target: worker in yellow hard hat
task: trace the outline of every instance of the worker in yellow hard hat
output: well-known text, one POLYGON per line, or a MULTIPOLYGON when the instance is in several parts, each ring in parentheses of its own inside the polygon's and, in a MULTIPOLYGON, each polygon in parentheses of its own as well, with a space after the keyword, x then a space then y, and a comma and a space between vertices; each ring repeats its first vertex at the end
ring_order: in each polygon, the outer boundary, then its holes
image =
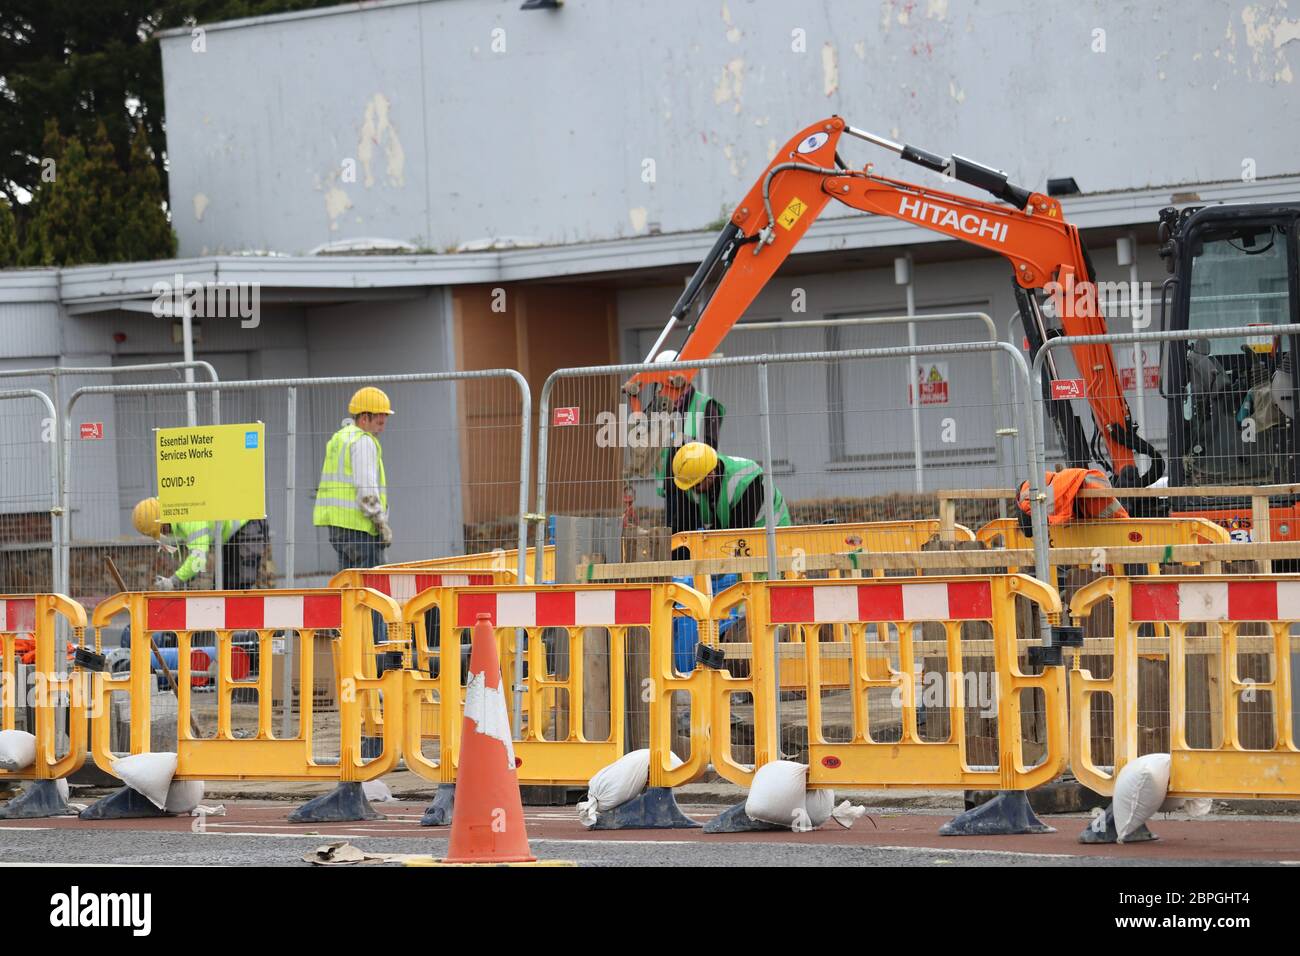
POLYGON ((383 552, 393 543, 389 518, 386 478, 379 436, 384 430, 388 417, 395 413, 386 392, 368 385, 356 391, 348 405, 349 418, 330 440, 327 446, 313 514, 313 525, 327 528, 330 541, 339 557, 339 569, 375 567, 383 562, 383 552))
MULTIPOLYGON (((155 577, 154 586, 156 590, 181 590, 207 569, 208 556, 212 547, 212 523, 195 521, 170 523, 161 520, 161 509, 157 497, 142 499, 135 507, 132 517, 134 527, 139 533, 157 540, 168 550, 184 549, 186 555, 172 575, 155 577)), ((265 519, 218 521, 222 544, 223 588, 233 590, 247 590, 258 587, 267 539, 267 525, 265 519)))
MULTIPOLYGON (((672 479, 671 468, 672 459, 677 449, 687 443, 700 441, 715 449, 720 448, 720 430, 727 410, 720 402, 696 388, 694 382, 686 382, 674 401, 664 400, 663 411, 667 412, 671 430, 665 447, 659 450, 655 471, 656 494, 665 500, 665 525, 672 527, 682 525, 694 530, 697 526, 688 496, 676 487, 672 479)), ((654 363, 670 363, 678 360, 678 352, 668 349, 655 356, 654 363)), ((683 376, 675 385, 685 381, 683 376)))
MULTIPOLYGON (((673 527, 673 533, 698 529, 738 529, 764 526, 766 518, 763 472, 762 467, 752 460, 722 455, 703 442, 691 442, 678 449, 673 459, 674 485, 688 494, 688 498, 698 513, 695 527, 673 527)), ((777 526, 791 525, 790 515, 780 491, 774 487, 773 510, 777 526)))

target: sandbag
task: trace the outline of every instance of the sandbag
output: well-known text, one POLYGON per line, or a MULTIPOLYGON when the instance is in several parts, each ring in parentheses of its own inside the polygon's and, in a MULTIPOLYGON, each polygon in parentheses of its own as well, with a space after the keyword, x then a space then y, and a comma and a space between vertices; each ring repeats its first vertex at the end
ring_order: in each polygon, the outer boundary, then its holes
POLYGON ((812 829, 818 828, 830 818, 835 809, 834 798, 834 791, 827 789, 805 791, 805 811, 812 829))
MULTIPOLYGON (((579 819, 588 827, 595 825, 598 813, 611 810, 634 798, 644 790, 648 782, 650 759, 650 749, 641 749, 629 753, 597 772, 589 781, 586 799, 577 804, 579 819)), ((670 766, 674 769, 682 764, 682 760, 670 752, 670 766)))
POLYGON ((362 782, 362 791, 367 800, 371 802, 389 802, 395 799, 389 787, 381 779, 376 779, 362 782))
POLYGON ((131 755, 115 760, 112 766, 113 771, 129 787, 140 793, 160 809, 165 809, 169 788, 177 767, 177 754, 168 752, 131 755))
POLYGON ((807 794, 806 783, 808 766, 791 761, 778 760, 763 764, 756 772, 745 805, 745 813, 752 819, 790 828, 795 824, 806 811, 807 794))
POLYGON ((2 730, 0 734, 0 769, 12 772, 22 771, 33 765, 36 757, 36 739, 34 735, 25 731, 15 730, 2 730))
POLYGON ((1145 755, 1127 763, 1120 772, 1116 780, 1113 797, 1113 810, 1118 842, 1123 843, 1126 837, 1135 832, 1160 809, 1166 798, 1171 770, 1171 759, 1169 754, 1157 753, 1145 755))
POLYGON ((187 814, 194 810, 202 800, 205 790, 205 783, 201 781, 173 781, 169 786, 163 809, 168 813, 187 814))
POLYGON ((1193 819, 1208 815, 1212 808, 1212 798, 1168 798, 1160 805, 1159 812, 1166 813, 1183 812, 1193 819))

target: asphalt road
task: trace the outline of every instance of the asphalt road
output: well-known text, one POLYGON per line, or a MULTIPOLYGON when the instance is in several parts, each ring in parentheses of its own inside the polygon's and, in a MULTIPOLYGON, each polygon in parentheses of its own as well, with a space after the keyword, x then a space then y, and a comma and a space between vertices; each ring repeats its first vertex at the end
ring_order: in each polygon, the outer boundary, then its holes
MULTIPOLYGON (((1086 818, 1052 817, 1058 833, 1023 837, 945 838, 936 836, 944 815, 884 813, 844 831, 831 823, 809 835, 778 832, 718 836, 696 830, 592 832, 580 828, 571 808, 528 808, 527 819, 532 850, 541 859, 566 860, 589 866, 1029 866, 1300 865, 1300 821, 1262 820, 1159 821, 1151 827, 1163 838, 1154 844, 1086 848, 1074 841, 1086 818)), ((188 817, 91 824, 73 819, 0 822, 0 865, 307 866, 302 857, 317 847, 342 840, 370 854, 444 854, 448 830, 418 827, 419 804, 393 803, 380 805, 385 818, 376 822, 305 827, 284 823, 291 803, 227 802, 225 815, 207 818, 200 833, 188 817)), ((689 807, 696 819, 705 819, 719 808, 689 807)))

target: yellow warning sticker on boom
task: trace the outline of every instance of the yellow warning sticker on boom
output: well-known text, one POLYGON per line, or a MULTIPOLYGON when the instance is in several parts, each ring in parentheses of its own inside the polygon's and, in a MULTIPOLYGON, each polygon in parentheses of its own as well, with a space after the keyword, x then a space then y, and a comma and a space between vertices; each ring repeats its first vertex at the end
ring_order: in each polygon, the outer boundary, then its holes
POLYGON ((796 196, 790 202, 779 216, 777 221, 786 229, 789 230, 794 226, 804 213, 807 207, 805 203, 796 196))

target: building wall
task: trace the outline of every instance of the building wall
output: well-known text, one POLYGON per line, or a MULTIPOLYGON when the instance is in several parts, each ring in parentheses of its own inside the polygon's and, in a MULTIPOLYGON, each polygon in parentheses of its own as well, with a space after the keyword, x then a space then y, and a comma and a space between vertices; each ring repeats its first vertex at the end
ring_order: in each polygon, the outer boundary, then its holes
MULTIPOLYGON (((556 243, 698 229, 733 207, 780 145, 810 123, 835 112, 860 127, 945 154, 955 152, 1006 170, 1015 181, 1040 190, 1049 176, 1074 176, 1085 192, 1260 178, 1300 172, 1290 125, 1275 120, 1297 111, 1297 21, 1282 2, 1197 4, 1158 0, 1140 5, 1091 0, 1031 13, 1013 0, 968 5, 939 0, 785 5, 739 0, 665 0, 645 4, 600 0, 568 0, 559 12, 521 12, 517 0, 428 0, 340 8, 207 28, 200 53, 189 30, 163 37, 171 198, 182 255, 260 247, 293 253, 348 236, 385 236, 443 250, 479 237, 520 236, 556 243)), ((938 184, 938 177, 855 140, 843 150, 847 162, 873 161, 882 173, 938 184)))

